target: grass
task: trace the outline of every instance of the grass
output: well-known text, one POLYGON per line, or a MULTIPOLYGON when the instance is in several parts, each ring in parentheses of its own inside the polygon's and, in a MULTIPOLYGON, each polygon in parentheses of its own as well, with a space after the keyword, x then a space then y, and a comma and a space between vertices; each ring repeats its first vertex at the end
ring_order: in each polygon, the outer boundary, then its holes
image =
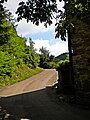
POLYGON ((0 87, 2 87, 8 85, 15 84, 13 83, 19 82, 28 78, 39 73, 43 71, 43 69, 38 67, 37 68, 33 68, 33 69, 26 66, 22 66, 24 67, 16 67, 15 72, 12 73, 12 77, 8 76, 6 76, 0 77, 0 87))

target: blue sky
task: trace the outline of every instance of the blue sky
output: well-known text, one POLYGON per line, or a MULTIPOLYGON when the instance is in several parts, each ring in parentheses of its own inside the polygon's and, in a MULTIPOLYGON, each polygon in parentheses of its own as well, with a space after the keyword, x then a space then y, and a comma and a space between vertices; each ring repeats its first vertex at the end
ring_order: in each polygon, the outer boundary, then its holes
MULTIPOLYGON (((24 19, 18 23, 18 25, 17 29, 18 35, 25 37, 28 39, 30 36, 35 43, 35 47, 37 50, 38 53, 39 51, 39 50, 42 46, 46 48, 48 51, 49 49, 50 54, 57 56, 58 55, 68 51, 68 45, 67 45, 68 43, 63 41, 59 38, 60 39, 55 39, 55 22, 57 21, 53 20, 53 24, 52 25, 47 27, 46 29, 43 24, 41 24, 38 26, 32 24, 31 22, 27 23, 25 19, 24 19)), ((6 2, 5 5, 12 13, 16 18, 15 12, 18 6, 18 3, 23 0, 17 0, 13 0, 13 3, 12 0, 8 0, 7 4, 6 2)), ((63 3, 60 3, 60 5, 58 1, 58 6, 61 10, 63 8, 61 8, 63 5, 63 3)), ((28 42, 27 40, 27 44, 28 46, 28 42)), ((27 0, 24 0, 25 1, 27 0)))
MULTIPOLYGON (((31 34, 31 38, 34 39, 41 39, 39 38, 45 39, 49 39, 47 38, 52 39, 53 39, 53 35, 52 31, 48 31, 46 32, 41 32, 43 33, 40 32, 35 34, 31 34)), ((27 37, 29 37, 28 33, 26 36, 27 37)))

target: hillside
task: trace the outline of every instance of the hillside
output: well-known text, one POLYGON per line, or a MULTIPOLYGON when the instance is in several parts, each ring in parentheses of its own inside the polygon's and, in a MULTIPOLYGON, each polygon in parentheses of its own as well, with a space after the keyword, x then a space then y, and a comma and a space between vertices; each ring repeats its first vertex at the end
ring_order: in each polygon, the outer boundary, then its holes
POLYGON ((60 55, 59 54, 56 58, 55 56, 55 61, 57 62, 61 60, 65 60, 69 54, 70 53, 64 53, 60 55))

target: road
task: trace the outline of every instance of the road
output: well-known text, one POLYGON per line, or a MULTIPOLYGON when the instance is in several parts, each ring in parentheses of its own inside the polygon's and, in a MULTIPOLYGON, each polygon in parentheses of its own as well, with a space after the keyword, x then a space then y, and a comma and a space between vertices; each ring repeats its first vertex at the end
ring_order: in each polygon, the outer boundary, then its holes
POLYGON ((57 72, 53 69, 51 70, 46 70, 26 80, 20 82, 13 85, 8 86, 0 90, 0 97, 1 95, 0 102, 0 106, 1 106, 8 111, 8 113, 12 116, 10 120, 90 120, 90 111, 76 107, 72 105, 68 105, 68 104, 63 102, 58 99, 52 89, 53 82, 54 83, 57 79, 57 72))

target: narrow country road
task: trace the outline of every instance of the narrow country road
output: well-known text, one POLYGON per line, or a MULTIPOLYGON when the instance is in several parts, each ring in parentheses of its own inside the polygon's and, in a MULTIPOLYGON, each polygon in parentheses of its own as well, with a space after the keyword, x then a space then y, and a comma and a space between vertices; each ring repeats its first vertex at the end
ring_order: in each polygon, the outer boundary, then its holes
POLYGON ((51 87, 53 84, 57 79, 57 72, 53 69, 51 70, 46 70, 28 79, 15 84, 10 86, 4 87, 4 88, 0 90, 0 106, 1 106, 8 111, 8 113, 12 115, 11 119, 9 120, 90 120, 90 111, 75 107, 76 106, 72 106, 65 103, 56 98, 55 94, 53 92, 51 87))
POLYGON ((22 81, 10 86, 8 86, 0 91, 0 96, 3 97, 13 96, 14 95, 21 94, 29 92, 35 91, 46 88, 46 86, 52 85, 57 79, 57 71, 56 73, 55 69, 50 69, 52 70, 46 69, 45 71, 38 74, 26 80, 22 81))

